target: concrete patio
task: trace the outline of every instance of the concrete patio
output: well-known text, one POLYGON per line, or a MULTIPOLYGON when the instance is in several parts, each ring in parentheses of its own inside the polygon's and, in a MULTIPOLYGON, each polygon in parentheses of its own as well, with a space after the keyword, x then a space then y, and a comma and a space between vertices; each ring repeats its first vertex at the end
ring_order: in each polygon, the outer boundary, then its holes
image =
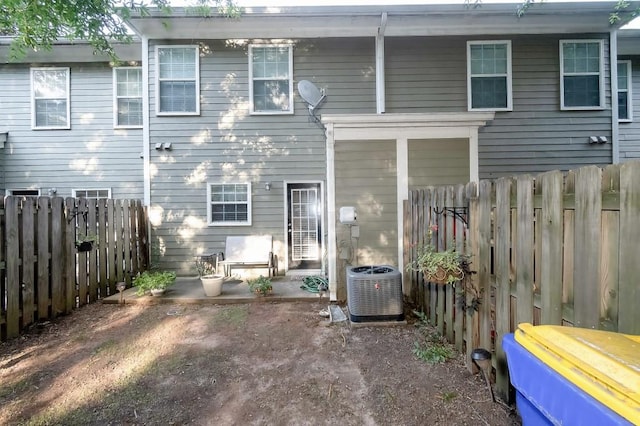
POLYGON ((314 301, 324 300, 329 302, 328 293, 321 298, 319 294, 306 291, 300 288, 303 283, 303 277, 293 277, 285 276, 272 278, 273 292, 267 296, 260 296, 250 293, 246 281, 230 277, 226 278, 220 295, 215 297, 209 297, 205 295, 202 285, 198 277, 178 277, 174 285, 167 289, 163 296, 137 296, 135 287, 126 289, 121 295, 117 293, 104 299, 102 303, 113 304, 123 303, 128 304, 154 304, 161 303, 184 304, 230 304, 260 302, 273 302, 314 301))

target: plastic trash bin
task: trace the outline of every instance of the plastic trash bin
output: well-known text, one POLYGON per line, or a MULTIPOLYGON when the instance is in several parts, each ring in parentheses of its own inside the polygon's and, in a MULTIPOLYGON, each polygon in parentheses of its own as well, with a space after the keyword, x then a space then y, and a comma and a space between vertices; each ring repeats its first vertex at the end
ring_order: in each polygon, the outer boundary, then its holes
POLYGON ((571 327, 553 326, 536 326, 521 323, 515 333, 503 336, 503 346, 506 353, 511 382, 516 390, 516 403, 525 426, 554 424, 571 425, 619 425, 640 424, 640 336, 571 327))

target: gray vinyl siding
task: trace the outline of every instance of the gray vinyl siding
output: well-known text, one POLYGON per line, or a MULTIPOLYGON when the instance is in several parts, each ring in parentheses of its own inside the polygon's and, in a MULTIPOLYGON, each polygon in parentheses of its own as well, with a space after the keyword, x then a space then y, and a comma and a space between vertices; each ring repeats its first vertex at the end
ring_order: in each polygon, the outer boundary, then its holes
POLYGON ((622 161, 636 160, 640 158, 640 56, 635 56, 631 58, 620 58, 623 59, 632 59, 632 110, 633 108, 632 122, 623 122, 619 123, 620 159, 622 161))
POLYGON ((60 64, 51 66, 70 67, 70 82, 71 130, 31 130, 31 117, 30 68, 24 65, 0 65, 0 77, 3 82, 3 90, 0 96, 0 115, 3 119, 2 125, 8 132, 8 139, 2 154, 4 180, 0 185, 4 189, 40 189, 42 195, 47 195, 50 188, 56 188, 58 196, 71 196, 73 189, 111 188, 113 198, 128 198, 143 199, 142 129, 117 130, 113 128, 113 99, 112 70, 107 64, 77 65, 60 64))
POLYGON ((609 164, 612 160, 612 144, 588 144, 589 136, 605 136, 611 142, 611 108, 608 35, 508 36, 467 38, 463 37, 440 38, 432 37, 408 38, 388 38, 386 42, 386 83, 387 112, 458 112, 467 110, 466 78, 466 41, 471 40, 512 40, 512 54, 513 112, 496 112, 495 119, 479 131, 479 170, 481 179, 524 173, 535 173, 555 169, 566 170, 589 164, 609 164), (559 39, 603 39, 605 48, 605 109, 594 111, 560 111, 559 39))
MULTIPOLYGON (((179 40, 170 42, 153 40, 150 44, 150 143, 169 142, 173 144, 173 151, 151 151, 152 174, 151 187, 151 203, 161 207, 161 223, 153 228, 153 237, 158 245, 166 248, 156 260, 164 267, 171 268, 182 274, 195 274, 192 258, 198 254, 223 251, 226 235, 273 235, 275 252, 281 259, 285 258, 284 202, 285 198, 283 181, 326 181, 326 142, 324 130, 310 121, 307 107, 295 92, 294 115, 249 115, 248 44, 233 46, 222 41, 210 40, 201 42, 210 49, 200 52, 200 116, 155 116, 155 81, 156 75, 155 46, 171 44, 189 45, 200 42, 179 40), (207 227, 207 201, 206 190, 208 182, 252 182, 252 226, 207 227), (273 183, 270 192, 263 189, 266 181, 273 183)), ((326 113, 375 113, 375 63, 373 39, 327 40, 303 40, 295 42, 293 54, 295 88, 300 80, 310 80, 327 92, 327 102, 318 110, 318 115, 326 113)))
POLYGON ((469 159, 469 142, 465 139, 431 139, 427 140, 408 140, 408 168, 409 190, 430 186, 460 184, 466 183, 470 180, 469 159))
MULTIPOLYGON (((355 206, 357 213, 357 220, 360 230, 360 236, 357 241, 351 240, 348 227, 337 222, 336 227, 337 250, 350 246, 352 255, 351 265, 373 265, 388 264, 397 266, 397 211, 396 180, 397 176, 396 141, 358 141, 352 142, 336 141, 335 150, 335 165, 336 189, 336 211, 345 206, 355 206), (353 255, 357 251, 357 258, 353 255)), ((338 284, 341 290, 344 286, 344 278, 342 272, 347 265, 343 259, 338 258, 338 284)))

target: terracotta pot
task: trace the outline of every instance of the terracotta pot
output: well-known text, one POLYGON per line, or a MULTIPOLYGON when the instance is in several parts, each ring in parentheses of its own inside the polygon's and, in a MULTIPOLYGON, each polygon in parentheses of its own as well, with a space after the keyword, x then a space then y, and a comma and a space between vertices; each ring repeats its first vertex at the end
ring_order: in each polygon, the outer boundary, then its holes
MULTIPOLYGON (((438 268, 434 274, 430 274, 424 271, 424 280, 432 283, 444 285, 449 283, 448 278, 453 274, 446 272, 443 268, 438 268)), ((455 281, 459 281, 464 277, 464 273, 460 272, 459 274, 452 275, 456 278, 455 281)))
POLYGON ((204 291, 206 296, 211 297, 219 296, 222 291, 222 287, 224 280, 224 275, 210 275, 208 276, 204 276, 200 278, 203 286, 204 291))

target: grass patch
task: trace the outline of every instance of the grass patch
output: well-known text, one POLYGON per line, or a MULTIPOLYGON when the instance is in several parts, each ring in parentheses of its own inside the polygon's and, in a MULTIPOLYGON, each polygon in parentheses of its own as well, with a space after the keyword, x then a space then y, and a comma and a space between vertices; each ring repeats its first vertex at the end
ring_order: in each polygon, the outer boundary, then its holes
POLYGON ((0 400, 10 397, 12 395, 23 393, 25 392, 32 386, 31 381, 31 377, 27 377, 21 379, 14 383, 0 386, 0 400))
POLYGON ((222 308, 214 315, 214 321, 216 325, 224 324, 239 328, 245 325, 248 317, 248 305, 235 305, 222 308))
POLYGON ((421 337, 419 341, 414 342, 414 347, 412 351, 417 358, 429 364, 434 364, 446 362, 447 360, 455 357, 455 352, 451 345, 429 324, 429 320, 423 312, 417 311, 413 311, 419 320, 417 324, 421 337))
POLYGON ((106 356, 110 355, 111 353, 116 351, 118 345, 117 341, 113 339, 109 339, 101 343, 93 350, 92 355, 95 356, 99 355, 106 356))
POLYGON ((457 392, 451 391, 449 392, 443 392, 443 394, 441 396, 444 402, 451 402, 458 397, 458 396, 457 392))

